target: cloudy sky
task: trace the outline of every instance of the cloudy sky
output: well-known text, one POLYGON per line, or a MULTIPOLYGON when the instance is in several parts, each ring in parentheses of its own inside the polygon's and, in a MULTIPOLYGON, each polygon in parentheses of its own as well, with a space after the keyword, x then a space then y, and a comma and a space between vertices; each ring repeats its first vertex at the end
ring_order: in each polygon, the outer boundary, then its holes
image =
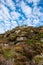
POLYGON ((5 31, 10 30, 13 28, 14 28, 19 25, 19 26, 23 25, 32 26, 39 26, 43 25, 43 0, 0 0, 0 33, 4 33, 5 31))

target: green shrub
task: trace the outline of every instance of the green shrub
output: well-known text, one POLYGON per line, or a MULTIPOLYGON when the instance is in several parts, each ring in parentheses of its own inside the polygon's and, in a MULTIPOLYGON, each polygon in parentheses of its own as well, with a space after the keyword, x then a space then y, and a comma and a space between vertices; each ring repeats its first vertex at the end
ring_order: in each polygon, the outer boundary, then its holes
POLYGON ((4 55, 6 59, 7 59, 11 58, 11 54, 9 49, 5 50, 4 51, 4 55))
POLYGON ((41 33, 40 32, 39 37, 43 37, 43 33, 41 33))

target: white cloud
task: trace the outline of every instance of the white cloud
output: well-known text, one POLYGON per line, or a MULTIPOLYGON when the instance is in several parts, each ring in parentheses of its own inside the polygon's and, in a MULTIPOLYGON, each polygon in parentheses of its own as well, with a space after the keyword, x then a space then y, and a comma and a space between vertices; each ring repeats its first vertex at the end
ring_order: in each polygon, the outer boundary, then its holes
POLYGON ((34 19, 33 21, 33 25, 34 23, 35 25, 39 23, 39 19, 34 19))
POLYGON ((32 26, 31 18, 30 20, 29 17, 26 21, 26 25, 28 26, 32 26))
POLYGON ((4 33, 5 32, 1 27, 0 30, 0 34, 4 33))
POLYGON ((29 3, 30 3, 34 2, 32 3, 37 2, 40 0, 25 0, 29 3))
POLYGON ((31 8, 28 6, 22 1, 21 4, 21 8, 23 12, 24 12, 27 17, 29 17, 30 16, 32 12, 32 8, 31 8))
POLYGON ((43 21, 43 12, 40 16, 40 20, 43 21))
POLYGON ((0 23, 0 33, 4 33, 5 29, 4 28, 4 24, 2 23, 0 23))
POLYGON ((1 5, 0 16, 4 19, 2 20, 6 20, 10 19, 9 11, 7 7, 5 7, 2 3, 1 5))
POLYGON ((18 17, 21 15, 17 12, 13 11, 10 13, 12 19, 14 20, 19 18, 18 17))
POLYGON ((19 25, 17 23, 16 21, 11 21, 12 25, 11 23, 12 28, 11 29, 19 25))
POLYGON ((6 23, 5 27, 5 31, 10 30, 15 27, 19 25, 15 22, 17 21, 12 21, 8 23, 6 23))
POLYGON ((41 15, 40 8, 36 6, 33 8, 33 14, 36 15, 40 16, 41 15))
POLYGON ((2 4, 7 6, 10 7, 11 10, 15 10, 15 5, 13 1, 11 0, 2 0, 4 1, 1 0, 2 4))
POLYGON ((32 0, 34 4, 35 7, 39 2, 41 0, 32 0))
POLYGON ((39 2, 41 0, 25 0, 29 3, 32 3, 32 1, 35 7, 39 2))
POLYGON ((25 0, 29 3, 33 2, 33 0, 25 0))
POLYGON ((14 10, 15 10, 15 5, 12 0, 6 0, 6 2, 11 9, 14 10))
MULTIPOLYGON (((26 20, 27 24, 27 25, 31 26, 35 26, 40 22, 40 18, 42 18, 43 18, 43 16, 41 17, 39 17, 43 14, 40 12, 40 8, 39 8, 36 6, 33 7, 33 9, 28 6, 22 1, 21 6, 22 11, 23 11, 28 19, 26 20)), ((35 1, 31 0, 35 3, 39 2, 36 0, 35 1)), ((42 19, 42 20, 43 20, 43 19, 42 19)))

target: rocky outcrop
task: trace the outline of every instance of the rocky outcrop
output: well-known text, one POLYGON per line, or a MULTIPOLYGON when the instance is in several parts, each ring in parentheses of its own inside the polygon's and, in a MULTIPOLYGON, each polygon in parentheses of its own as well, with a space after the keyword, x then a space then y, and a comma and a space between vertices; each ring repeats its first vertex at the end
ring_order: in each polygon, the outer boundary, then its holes
POLYGON ((4 34, 0 34, 0 65, 43 65, 43 26, 39 27, 34 27, 20 26, 22 27, 17 27, 14 29, 10 31, 5 32, 4 34))

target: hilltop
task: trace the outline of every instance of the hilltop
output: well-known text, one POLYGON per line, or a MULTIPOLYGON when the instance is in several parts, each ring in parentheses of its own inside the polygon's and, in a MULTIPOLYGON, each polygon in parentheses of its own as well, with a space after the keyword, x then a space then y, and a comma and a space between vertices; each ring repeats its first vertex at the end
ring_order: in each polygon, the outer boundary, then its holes
POLYGON ((22 27, 17 27, 9 31, 9 30, 6 32, 2 34, 0 34, 0 65, 43 65, 43 26, 38 27, 34 27, 30 26, 29 27, 25 26, 20 26, 22 27))

